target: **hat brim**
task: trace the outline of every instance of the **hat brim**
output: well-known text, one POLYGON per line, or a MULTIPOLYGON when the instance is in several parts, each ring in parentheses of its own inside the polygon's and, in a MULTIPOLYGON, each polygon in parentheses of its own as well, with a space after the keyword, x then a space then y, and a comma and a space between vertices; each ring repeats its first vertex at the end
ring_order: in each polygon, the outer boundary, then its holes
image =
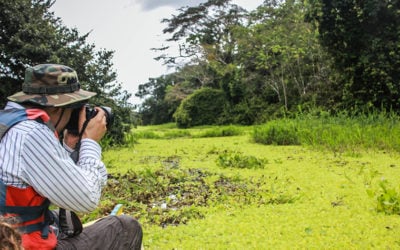
POLYGON ((71 93, 65 93, 52 95, 40 94, 27 94, 23 92, 19 92, 12 95, 8 97, 8 100, 18 103, 23 104, 30 104, 42 106, 52 107, 56 107, 69 106, 75 103, 78 103, 87 100, 96 95, 95 92, 86 91, 81 89, 71 93))

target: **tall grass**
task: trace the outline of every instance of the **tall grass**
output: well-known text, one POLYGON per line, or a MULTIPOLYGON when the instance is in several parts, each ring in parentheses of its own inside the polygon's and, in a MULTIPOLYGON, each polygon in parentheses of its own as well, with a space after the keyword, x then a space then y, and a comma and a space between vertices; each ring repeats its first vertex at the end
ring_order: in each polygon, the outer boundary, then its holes
POLYGON ((308 145, 318 147, 324 147, 336 151, 344 151, 356 148, 388 150, 400 151, 400 117, 393 114, 375 112, 367 115, 350 116, 346 114, 342 114, 335 116, 326 116, 320 117, 303 115, 290 119, 275 120, 263 125, 257 126, 253 129, 252 137, 255 142, 263 144, 276 145, 308 145))
POLYGON ((234 136, 241 135, 245 133, 245 129, 241 127, 237 126, 230 125, 228 126, 220 126, 214 127, 210 129, 206 129, 200 133, 195 136, 196 137, 200 138, 203 137, 219 137, 234 136))
POLYGON ((163 126, 161 125, 145 127, 135 130, 131 133, 133 138, 129 138, 130 141, 142 139, 165 139, 188 138, 200 138, 217 137, 221 137, 238 136, 246 133, 248 129, 247 127, 231 125, 219 126, 199 126, 194 128, 188 129, 182 129, 174 127, 170 124, 163 126))

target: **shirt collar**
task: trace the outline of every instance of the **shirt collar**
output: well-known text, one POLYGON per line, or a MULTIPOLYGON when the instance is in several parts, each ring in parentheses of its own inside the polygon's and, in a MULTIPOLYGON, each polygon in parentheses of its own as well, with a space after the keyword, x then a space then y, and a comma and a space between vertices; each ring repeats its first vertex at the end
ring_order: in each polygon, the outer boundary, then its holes
POLYGON ((8 101, 5 107, 5 109, 13 109, 11 108, 18 109, 23 109, 25 108, 21 105, 17 103, 10 101, 8 101))

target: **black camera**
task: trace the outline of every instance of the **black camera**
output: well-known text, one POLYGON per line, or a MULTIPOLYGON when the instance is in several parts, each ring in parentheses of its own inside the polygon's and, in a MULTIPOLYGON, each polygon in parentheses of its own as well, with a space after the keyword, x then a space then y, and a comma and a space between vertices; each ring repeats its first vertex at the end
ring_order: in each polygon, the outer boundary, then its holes
MULTIPOLYGON (((77 108, 72 111, 71 117, 66 127, 69 133, 77 135, 79 134, 79 130, 78 126, 79 120, 79 113, 81 109, 77 108)), ((104 106, 100 106, 100 108, 104 110, 106 119, 107 126, 107 130, 109 130, 113 124, 114 116, 110 107, 104 106)), ((95 108, 90 106, 91 105, 86 104, 85 106, 86 114, 86 120, 88 121, 94 117, 95 117, 98 111, 95 108)))

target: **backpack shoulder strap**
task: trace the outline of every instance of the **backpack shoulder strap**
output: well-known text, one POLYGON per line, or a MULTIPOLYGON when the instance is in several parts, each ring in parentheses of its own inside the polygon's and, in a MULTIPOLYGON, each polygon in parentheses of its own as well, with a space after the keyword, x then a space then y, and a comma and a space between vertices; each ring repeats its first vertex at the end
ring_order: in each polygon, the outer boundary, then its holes
POLYGON ((20 122, 27 120, 35 120, 41 123, 45 124, 53 131, 54 131, 54 127, 50 125, 50 118, 46 112, 40 109, 9 109, 5 110, 0 110, 0 141, 9 129, 20 122))
POLYGON ((27 116, 25 110, 21 109, 8 109, 6 110, 1 110, 0 113, 0 139, 3 137, 10 128, 18 123, 27 119, 27 116))

